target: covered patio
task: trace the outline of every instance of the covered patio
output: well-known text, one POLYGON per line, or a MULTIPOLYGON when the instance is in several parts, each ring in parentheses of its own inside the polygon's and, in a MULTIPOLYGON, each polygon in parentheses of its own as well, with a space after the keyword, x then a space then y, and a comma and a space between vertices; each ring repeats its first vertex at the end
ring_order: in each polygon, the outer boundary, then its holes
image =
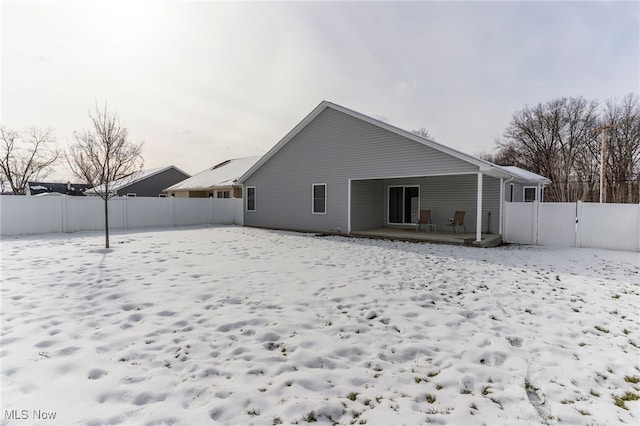
POLYGON ((353 231, 351 235, 359 237, 398 240, 404 241, 423 242, 447 244, 460 245, 467 245, 484 248, 497 246, 503 241, 500 234, 481 234, 481 238, 478 242, 476 233, 456 233, 449 231, 430 231, 410 229, 383 227, 375 228, 358 231, 353 231))
POLYGON ((474 244, 484 247, 499 244, 502 225, 501 219, 504 182, 503 177, 476 172, 468 172, 449 175, 445 174, 422 176, 353 180, 349 181, 349 232, 354 235, 456 244, 474 244), (422 231, 416 232, 416 225, 421 210, 428 210, 430 214, 429 232, 422 231), (457 211, 461 211, 466 226, 457 228, 457 234, 448 225, 457 211))

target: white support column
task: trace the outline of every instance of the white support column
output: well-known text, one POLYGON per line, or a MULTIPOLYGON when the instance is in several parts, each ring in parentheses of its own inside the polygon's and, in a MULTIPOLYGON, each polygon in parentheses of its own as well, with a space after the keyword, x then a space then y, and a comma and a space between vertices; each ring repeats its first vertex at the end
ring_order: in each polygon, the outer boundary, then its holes
POLYGON ((481 172, 478 172, 477 198, 477 206, 476 229, 476 242, 481 242, 482 214, 482 204, 483 176, 481 172))
POLYGON ((503 236, 503 214, 504 210, 505 198, 504 178, 500 178, 500 189, 499 194, 500 192, 499 214, 499 224, 498 233, 503 236))
POLYGON ((351 232, 351 207, 352 199, 351 201, 352 193, 351 188, 352 180, 348 178, 348 198, 347 203, 348 201, 347 208, 347 221, 348 219, 347 226, 347 233, 350 234, 351 232))

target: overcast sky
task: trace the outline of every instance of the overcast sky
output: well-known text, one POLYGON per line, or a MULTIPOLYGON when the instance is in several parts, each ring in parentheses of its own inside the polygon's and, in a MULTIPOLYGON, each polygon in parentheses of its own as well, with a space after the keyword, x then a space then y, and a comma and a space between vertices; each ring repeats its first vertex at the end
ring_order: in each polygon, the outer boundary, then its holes
MULTIPOLYGON (((515 110, 559 97, 581 96, 603 100, 640 92, 640 2, 292 2, 278 3, 232 2, 1 2, 1 124, 18 130, 30 125, 54 128, 60 146, 71 144, 73 131, 87 129, 89 110, 106 103, 130 129, 133 140, 143 142, 146 169, 173 164, 192 175, 225 159, 265 153, 324 99, 409 130, 425 126, 438 141, 473 155, 493 150, 495 139, 501 136, 515 110)), ((60 170, 53 177, 67 176, 60 170)))

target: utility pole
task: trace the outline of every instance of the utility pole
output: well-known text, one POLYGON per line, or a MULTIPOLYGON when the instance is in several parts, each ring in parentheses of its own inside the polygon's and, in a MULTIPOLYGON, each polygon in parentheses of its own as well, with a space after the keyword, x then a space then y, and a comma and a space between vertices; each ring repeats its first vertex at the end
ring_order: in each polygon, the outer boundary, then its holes
POLYGON ((601 203, 606 202, 606 187, 605 183, 606 171, 606 163, 607 155, 606 148, 607 150, 606 141, 606 130, 615 127, 614 123, 596 128, 595 131, 602 131, 601 154, 600 187, 600 193, 599 202, 601 203))

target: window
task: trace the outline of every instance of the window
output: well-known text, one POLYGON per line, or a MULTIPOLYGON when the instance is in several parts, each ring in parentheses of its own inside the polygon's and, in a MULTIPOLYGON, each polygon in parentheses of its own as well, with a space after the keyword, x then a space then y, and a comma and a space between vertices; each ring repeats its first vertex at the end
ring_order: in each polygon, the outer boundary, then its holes
POLYGON ((219 198, 230 198, 230 191, 226 190, 227 191, 217 191, 216 197, 219 198))
POLYGON ((509 201, 512 202, 514 201, 514 185, 512 182, 510 185, 510 194, 509 201))
POLYGON ((247 187, 247 193, 246 210, 249 211, 256 211, 256 187, 247 187))
POLYGON ((523 200, 525 202, 534 202, 536 199, 536 187, 524 187, 524 191, 523 200))
POLYGON ((419 200, 419 186, 389 186, 388 213, 388 222, 394 224, 414 224, 418 222, 419 200))
POLYGON ((312 184, 312 214, 326 214, 326 184, 312 184))
POLYGON ((136 193, 128 193, 127 192, 126 197, 136 197, 136 193))

